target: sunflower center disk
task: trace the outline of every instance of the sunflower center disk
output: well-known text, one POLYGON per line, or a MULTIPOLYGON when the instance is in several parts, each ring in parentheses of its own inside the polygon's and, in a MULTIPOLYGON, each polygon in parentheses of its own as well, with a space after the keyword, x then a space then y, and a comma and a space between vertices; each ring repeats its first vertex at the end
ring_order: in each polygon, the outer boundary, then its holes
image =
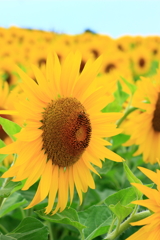
POLYGON ((142 58, 140 58, 139 61, 139 66, 143 68, 145 65, 145 60, 142 58))
POLYGON ((110 73, 112 70, 116 68, 114 64, 112 63, 108 64, 105 68, 105 71, 106 73, 110 73))
POLYGON ((43 149, 44 149, 48 159, 51 159, 53 163, 61 167, 65 167, 73 165, 74 163, 78 161, 89 144, 91 136, 91 125, 89 117, 86 113, 83 106, 78 100, 74 98, 69 97, 67 98, 60 98, 50 103, 45 110, 43 117, 42 124, 43 122, 42 128, 43 132, 42 136, 43 140, 43 149))
POLYGON ((159 92, 158 99, 156 105, 156 107, 153 115, 152 124, 153 128, 156 132, 160 132, 160 94, 159 92))

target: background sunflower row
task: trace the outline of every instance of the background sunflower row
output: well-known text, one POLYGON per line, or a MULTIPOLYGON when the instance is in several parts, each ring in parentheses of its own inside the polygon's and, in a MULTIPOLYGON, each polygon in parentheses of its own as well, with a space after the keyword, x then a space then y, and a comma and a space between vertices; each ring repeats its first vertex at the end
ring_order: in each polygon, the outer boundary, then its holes
MULTIPOLYGON (((113 101, 104 108, 101 112, 121 112, 127 115, 122 123, 121 119, 117 124, 124 131, 120 134, 108 139, 112 144, 109 148, 124 158, 136 177, 131 174, 129 168, 125 171, 122 164, 118 163, 111 163, 106 159, 102 168, 97 170, 102 175, 102 180, 95 176, 96 190, 89 189, 84 202, 81 207, 78 207, 78 201, 76 195, 71 209, 67 209, 67 212, 75 210, 76 214, 87 211, 90 215, 91 210, 100 207, 104 208, 107 216, 108 209, 103 204, 112 203, 116 198, 119 199, 124 190, 128 202, 124 203, 128 213, 122 217, 126 218, 134 208, 130 202, 137 198, 134 188, 130 189, 134 199, 127 195, 129 184, 126 180, 125 172, 128 172, 134 181, 138 182, 140 178, 145 184, 149 183, 148 179, 141 173, 137 170, 137 166, 141 166, 149 168, 153 170, 157 168, 157 157, 160 157, 159 145, 160 143, 159 124, 156 131, 153 122, 155 115, 155 111, 159 112, 160 72, 158 70, 160 58, 160 37, 135 37, 125 36, 118 39, 113 39, 108 36, 96 34, 89 31, 82 34, 73 36, 64 34, 34 30, 14 28, 6 29, 1 28, 0 33, 0 41, 1 45, 0 54, 0 110, 15 110, 14 103, 22 92, 20 86, 22 81, 16 71, 16 65, 18 65, 36 82, 31 66, 33 64, 38 66, 45 76, 45 65, 48 52, 56 52, 62 65, 65 60, 65 58, 70 51, 75 52, 78 50, 82 53, 82 59, 80 67, 80 73, 88 59, 94 60, 101 55, 103 56, 102 65, 96 81, 97 87, 102 86, 105 88, 107 96, 113 96, 113 101), (156 163, 154 166, 147 163, 156 163)), ((9 154, 2 163, 1 172, 5 172, 13 160, 13 156, 9 154)), ((3 117, 17 123, 21 126, 26 125, 20 117, 7 115, 3 115, 3 117)), ((7 145, 12 141, 0 125, 0 137, 7 145)), ((119 237, 119 240, 124 240, 136 230, 133 228, 119 237)), ((61 226, 56 227, 57 239, 67 239, 64 233, 58 238, 59 234, 62 230, 61 226)), ((17 215, 14 212, 11 218, 14 223, 12 228, 9 229, 10 232, 20 221, 16 219, 17 215)), ((101 230, 98 234, 98 228, 96 240, 103 239, 103 234, 107 231, 101 230)), ((37 186, 33 186, 27 193, 33 195, 37 186)), ((47 202, 44 202, 33 210, 42 209, 47 202)), ((66 234, 74 233, 73 229, 65 230, 66 234)), ((22 195, 28 202, 29 197, 22 191, 22 195)), ((7 226, 7 213, 4 219, 4 226, 7 226)), ((93 222, 86 226, 91 230, 93 222)), ((47 218, 37 211, 42 219, 47 218)), ((79 239, 77 232, 74 239, 79 239)), ((2 148, 4 144, 0 141, 2 148)), ((122 200, 122 210, 124 205, 122 200)), ((115 200, 115 206, 118 204, 115 200)), ((115 210, 116 214, 119 212, 115 210)))
POLYGON ((151 75, 155 73, 155 69, 159 65, 160 57, 160 37, 156 36, 150 37, 144 37, 138 36, 136 37, 126 36, 116 39, 114 39, 106 35, 100 35, 87 31, 82 34, 76 35, 59 34, 52 32, 38 31, 40 30, 23 29, 12 27, 8 29, 0 28, 0 71, 1 77, 7 80, 11 84, 17 84, 17 76, 14 74, 15 70, 14 63, 18 64, 33 78, 33 74, 30 67, 30 63, 32 63, 42 67, 46 61, 48 51, 53 51, 57 53, 61 62, 63 61, 65 56, 71 51, 75 51, 78 49, 82 54, 81 72, 88 58, 92 58, 94 59, 103 53, 103 62, 101 70, 101 73, 106 75, 106 78, 111 78, 119 77, 120 72, 128 81, 133 82, 139 79, 139 75, 151 75))

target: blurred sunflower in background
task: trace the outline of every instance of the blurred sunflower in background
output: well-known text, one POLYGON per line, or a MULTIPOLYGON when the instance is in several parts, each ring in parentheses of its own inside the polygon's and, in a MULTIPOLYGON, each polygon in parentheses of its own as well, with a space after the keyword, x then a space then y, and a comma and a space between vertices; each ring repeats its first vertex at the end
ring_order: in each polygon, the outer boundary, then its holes
POLYGON ((133 75, 136 77, 140 75, 144 75, 148 73, 150 70, 152 61, 152 57, 151 53, 145 45, 141 44, 140 45, 130 51, 131 66, 132 72, 133 70, 133 75))
MULTIPOLYGON (((0 110, 5 110, 9 109, 11 110, 15 110, 14 103, 16 99, 16 97, 19 91, 18 87, 17 87, 11 91, 10 91, 8 82, 2 80, 4 79, 0 78, 0 110)), ((6 144, 8 144, 12 142, 12 140, 11 139, 3 129, 1 125, 0 126, 0 139, 6 144)), ((2 117, 15 122, 20 123, 20 118, 15 116, 7 115, 9 114, 1 115, 0 113, 0 117, 2 117)), ((12 155, 8 155, 4 160, 4 164, 5 166, 9 166, 9 164, 13 161, 13 157, 12 155)))
POLYGON ((152 240, 150 239, 159 240, 160 238, 160 186, 159 182, 160 176, 160 170, 156 170, 158 171, 156 173, 148 169, 141 167, 138 168, 157 185, 157 189, 153 189, 141 184, 136 183, 132 183, 133 187, 134 186, 147 197, 147 199, 141 200, 137 200, 133 202, 132 203, 140 205, 149 209, 152 213, 152 215, 139 221, 131 223, 132 226, 140 226, 145 225, 128 238, 125 240, 142 240, 140 239, 152 240))
POLYGON ((143 160, 148 163, 148 162, 152 164, 156 163, 160 158, 160 147, 159 149, 160 143, 160 70, 158 70, 156 75, 152 79, 150 78, 141 77, 141 80, 137 84, 137 90, 133 98, 132 105, 138 109, 129 115, 128 120, 125 126, 127 134, 131 135, 130 139, 123 145, 128 146, 134 144, 138 145, 138 149, 135 153, 134 156, 141 154, 143 154, 143 160))
POLYGON ((90 171, 98 174, 93 165, 102 167, 102 161, 106 158, 114 161, 121 162, 122 158, 107 148, 106 145, 112 145, 105 139, 118 134, 122 131, 116 128, 115 122, 121 117, 122 113, 102 113, 101 110, 114 98, 110 95, 106 94, 106 89, 102 86, 97 87, 95 83, 97 75, 100 69, 102 60, 100 56, 96 61, 89 59, 85 65, 81 74, 79 73, 81 62, 81 56, 79 52, 68 54, 61 66, 57 54, 49 54, 46 63, 46 71, 44 75, 36 66, 32 67, 37 83, 33 80, 19 68, 16 69, 22 80, 21 86, 24 92, 20 97, 20 101, 16 104, 16 108, 19 115, 24 117, 26 124, 22 129, 20 133, 16 134, 17 141, 5 147, 0 149, 0 153, 17 153, 18 157, 14 165, 2 175, 3 178, 10 177, 15 177, 12 181, 19 181, 27 179, 22 190, 26 190, 31 186, 39 179, 40 179, 37 191, 32 201, 27 208, 30 208, 42 201, 48 196, 48 205, 45 210, 47 214, 51 212, 54 206, 54 210, 52 214, 65 209, 69 196, 71 204, 73 199, 75 185, 80 201, 80 205, 82 202, 82 193, 87 191, 88 187, 95 189, 95 184, 90 171), (53 205, 57 195, 57 205, 53 205))
POLYGON ((8 86, 15 85, 17 84, 17 80, 18 80, 16 75, 14 73, 15 69, 14 71, 14 64, 15 64, 13 60, 14 59, 9 58, 11 57, 8 57, 4 58, 0 58, 0 78, 4 79, 2 80, 8 81, 6 82, 10 85, 8 86))
MULTIPOLYGON (((106 79, 106 83, 110 81, 111 82, 116 80, 117 82, 120 81, 123 91, 130 93, 130 91, 129 89, 124 82, 121 77, 125 78, 129 82, 133 84, 134 84, 132 73, 130 68, 130 64, 128 55, 123 53, 119 50, 116 49, 115 45, 112 44, 112 48, 108 50, 104 51, 103 56, 103 61, 101 70, 102 76, 103 77, 106 79)), ((113 92, 116 91, 117 87, 115 84, 115 88, 113 92)))

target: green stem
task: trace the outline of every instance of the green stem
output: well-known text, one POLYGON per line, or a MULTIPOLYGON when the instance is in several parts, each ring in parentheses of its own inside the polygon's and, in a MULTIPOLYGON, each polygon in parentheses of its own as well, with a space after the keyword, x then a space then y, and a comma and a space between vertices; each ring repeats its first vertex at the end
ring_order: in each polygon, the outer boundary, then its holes
POLYGON ((113 228, 115 221, 116 223, 117 218, 114 218, 112 222, 108 231, 108 236, 110 234, 113 228))
POLYGON ((32 215, 33 211, 33 208, 29 208, 28 210, 27 208, 26 214, 28 217, 32 215))
POLYGON ((46 221, 46 224, 49 230, 49 238, 50 240, 54 240, 54 237, 51 224, 49 221, 46 221))
MULTIPOLYGON (((1 190, 5 188, 5 187, 8 183, 9 182, 11 181, 12 177, 8 177, 10 178, 5 178, 2 185, 1 190)), ((0 197, 0 207, 1 207, 5 200, 6 199, 8 198, 6 198, 0 197)), ((13 166, 15 161, 17 157, 17 154, 14 155, 13 163, 10 165, 13 166)))
MULTIPOLYGON (((9 178, 5 178, 2 185, 1 190, 3 190, 8 183, 8 181, 9 183, 12 178, 13 177, 11 177, 9 178)), ((2 197, 0 197, 0 207, 1 207, 3 203, 6 198, 2 197)))
POLYGON ((0 230, 1 230, 3 234, 7 234, 8 232, 6 228, 0 224, 0 230))
POLYGON ((115 232, 115 234, 116 236, 119 232, 119 228, 120 230, 121 223, 120 219, 118 219, 118 223, 114 232, 115 232))
POLYGON ((84 240, 85 239, 84 236, 85 235, 81 232, 80 231, 80 236, 81 238, 79 239, 84 240))
POLYGON ((22 217, 23 220, 26 216, 26 215, 22 207, 19 208, 19 209, 21 213, 22 217))
POLYGON ((130 223, 133 222, 140 220, 147 217, 151 215, 151 212, 149 210, 145 210, 147 211, 140 212, 132 216, 132 215, 120 225, 118 230, 117 232, 117 228, 111 233, 104 238, 105 239, 114 240, 120 235, 129 227, 130 227, 130 223))
POLYGON ((138 109, 134 107, 133 107, 131 108, 130 108, 126 111, 124 115, 117 123, 117 126, 118 128, 127 117, 129 114, 138 109))

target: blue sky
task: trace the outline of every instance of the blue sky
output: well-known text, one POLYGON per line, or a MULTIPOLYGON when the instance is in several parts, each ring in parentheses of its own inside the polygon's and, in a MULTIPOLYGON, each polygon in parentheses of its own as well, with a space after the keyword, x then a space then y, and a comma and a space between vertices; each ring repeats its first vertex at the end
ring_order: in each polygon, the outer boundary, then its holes
POLYGON ((115 38, 124 35, 160 35, 160 0, 0 0, 0 8, 1 12, 0 17, 0 27, 7 27, 15 25, 19 27, 40 29, 47 30, 53 30, 60 33, 77 34, 81 33, 88 28, 98 33, 106 34, 115 38))

